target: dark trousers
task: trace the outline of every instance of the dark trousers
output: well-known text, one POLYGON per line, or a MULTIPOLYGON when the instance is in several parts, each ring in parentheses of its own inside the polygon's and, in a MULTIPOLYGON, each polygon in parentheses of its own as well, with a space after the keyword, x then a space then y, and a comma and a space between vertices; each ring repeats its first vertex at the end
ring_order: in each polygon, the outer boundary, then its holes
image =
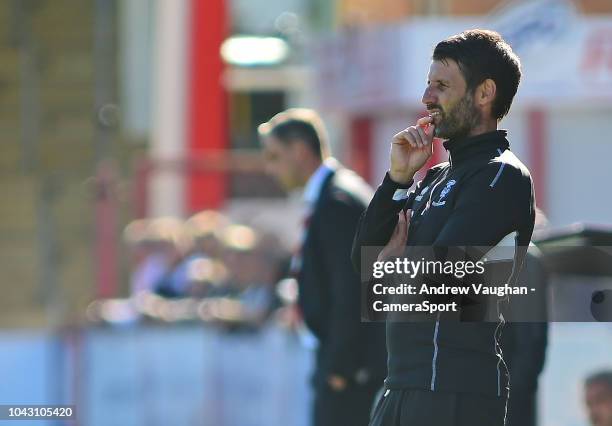
POLYGON ((313 422, 313 426, 367 426, 369 422, 371 410, 375 401, 375 396, 381 385, 382 381, 363 385, 352 384, 342 391, 335 391, 325 384, 321 384, 315 387, 313 422))
POLYGON ((455 393, 423 390, 419 389, 388 390, 378 403, 369 426, 504 426, 506 404, 506 398, 490 397, 471 394, 455 393))

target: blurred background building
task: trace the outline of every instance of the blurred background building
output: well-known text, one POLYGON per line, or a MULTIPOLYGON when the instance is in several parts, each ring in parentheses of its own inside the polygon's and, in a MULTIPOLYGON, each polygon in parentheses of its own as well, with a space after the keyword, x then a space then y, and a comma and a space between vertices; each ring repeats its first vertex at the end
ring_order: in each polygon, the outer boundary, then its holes
MULTIPOLYGON (((609 190, 612 121, 612 3, 608 0, 375 0, 4 0, 0 6, 0 127, 4 136, 0 154, 1 190, 5 200, 0 205, 0 267, 3 283, 0 301, 0 324, 9 334, 21 329, 62 329, 88 324, 92 300, 130 296, 131 250, 122 238, 124 227, 134 220, 171 216, 183 221, 205 208, 223 211, 231 221, 275 236, 286 250, 299 239, 300 201, 292 194, 286 195, 264 174, 258 150, 257 125, 290 106, 317 107, 330 129, 333 154, 376 186, 387 168, 389 138, 424 113, 420 100, 434 43, 465 28, 486 27, 501 31, 522 58, 524 77, 511 113, 500 126, 510 130, 511 147, 532 170, 538 202, 554 228, 582 222, 604 226, 612 225, 612 198, 609 190)), ((560 338, 556 354, 573 350, 574 336, 585 333, 586 325, 578 325, 560 338)), ((571 403, 568 426, 578 425, 579 403, 571 403)), ((52 355, 66 360, 64 371, 75 370, 69 350, 52 355)), ((589 350, 583 354, 583 365, 606 362, 589 350)), ((591 340, 604 339, 612 347, 610 330, 596 329, 591 340)), ((559 396, 541 402, 549 417, 559 396)), ((554 371, 549 389, 564 388, 554 371)), ((431 162, 444 161, 446 153, 439 148, 431 162)), ((73 343, 81 335, 68 333, 64 338, 73 343)), ((578 390, 564 390, 575 400, 578 390)), ((572 377, 578 379, 583 370, 577 369, 572 377)))

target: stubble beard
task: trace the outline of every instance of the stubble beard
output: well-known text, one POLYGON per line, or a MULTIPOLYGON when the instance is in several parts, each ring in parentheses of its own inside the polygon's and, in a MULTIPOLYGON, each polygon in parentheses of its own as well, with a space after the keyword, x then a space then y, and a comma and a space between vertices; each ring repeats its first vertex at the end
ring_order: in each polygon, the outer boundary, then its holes
POLYGON ((443 112, 440 122, 436 127, 435 132, 435 136, 444 139, 460 139, 468 136, 473 129, 480 123, 480 113, 475 106, 472 94, 467 94, 447 112, 443 112))

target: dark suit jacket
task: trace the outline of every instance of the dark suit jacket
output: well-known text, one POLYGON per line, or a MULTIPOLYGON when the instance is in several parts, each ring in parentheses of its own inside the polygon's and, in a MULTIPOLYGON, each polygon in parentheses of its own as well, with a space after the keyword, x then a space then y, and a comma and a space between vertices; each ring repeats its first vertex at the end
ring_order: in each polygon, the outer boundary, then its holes
POLYGON ((299 291, 299 303, 307 326, 319 340, 316 369, 314 377, 315 384, 324 383, 330 374, 342 375, 351 383, 382 381, 386 375, 386 353, 384 323, 362 323, 360 315, 360 278, 353 268, 350 259, 352 242, 360 216, 368 204, 372 194, 371 188, 357 174, 338 166, 325 180, 310 219, 302 251, 302 266, 298 275, 299 291))

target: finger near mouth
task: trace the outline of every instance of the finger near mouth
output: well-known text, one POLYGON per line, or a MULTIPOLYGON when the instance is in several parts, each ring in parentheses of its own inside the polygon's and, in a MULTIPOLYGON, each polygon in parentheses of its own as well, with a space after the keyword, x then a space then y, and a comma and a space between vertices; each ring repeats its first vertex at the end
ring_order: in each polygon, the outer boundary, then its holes
POLYGON ((433 111, 429 113, 429 117, 431 118, 433 124, 437 124, 441 121, 442 117, 442 115, 441 111, 433 111))

